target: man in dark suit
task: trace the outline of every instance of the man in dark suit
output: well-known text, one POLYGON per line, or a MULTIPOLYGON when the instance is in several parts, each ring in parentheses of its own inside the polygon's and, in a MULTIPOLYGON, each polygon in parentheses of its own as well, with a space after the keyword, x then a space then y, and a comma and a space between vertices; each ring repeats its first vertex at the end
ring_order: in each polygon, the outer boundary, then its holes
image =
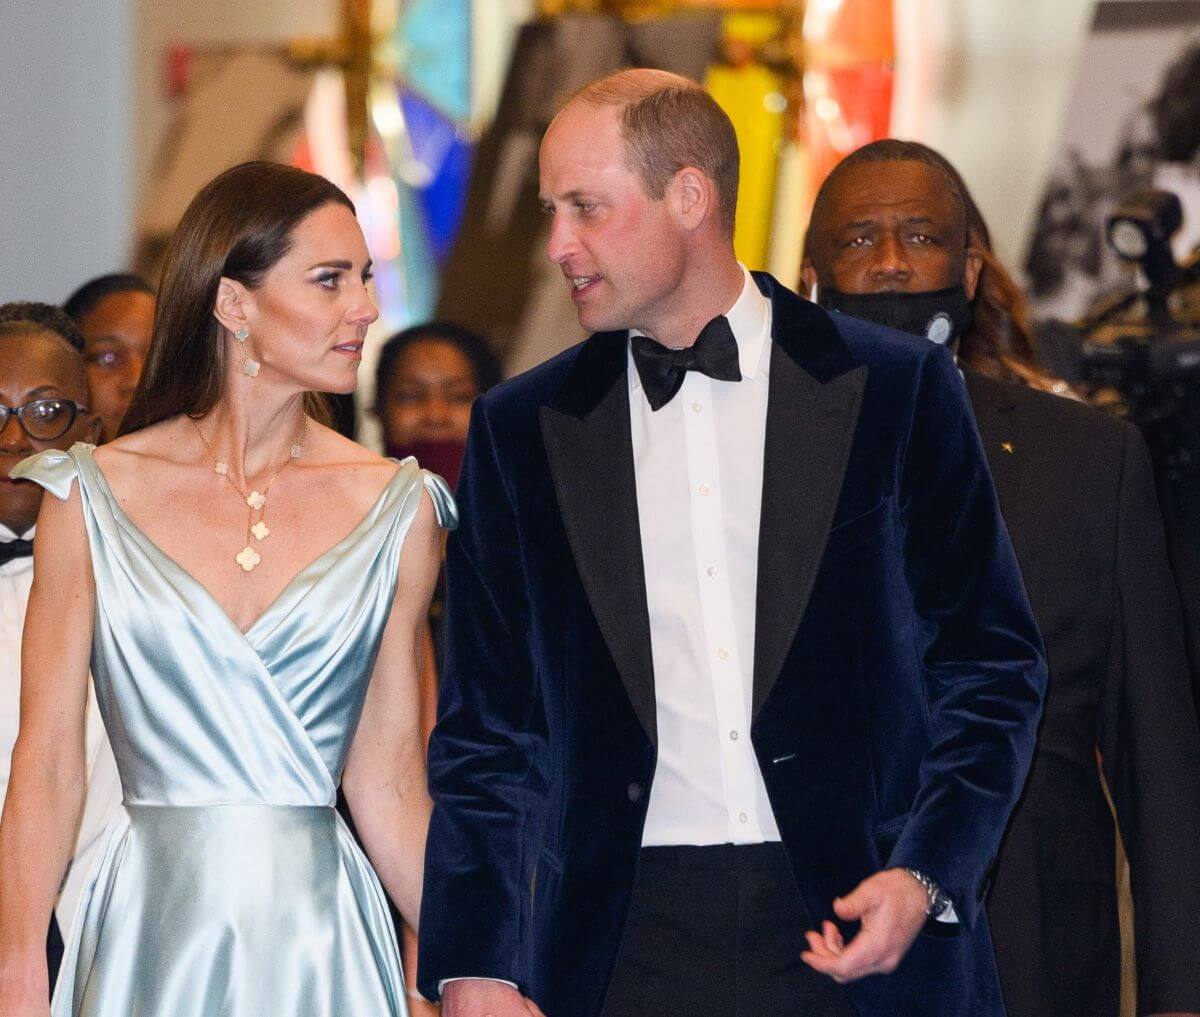
MULTIPOLYGON (((1116 1017, 1120 972, 1113 818, 1101 783, 1098 750, 1131 865, 1135 913, 1139 1014, 1200 1012, 1200 736, 1190 698, 1179 605, 1170 575, 1148 454, 1135 427, 1070 400, 966 371, 966 384, 1007 524, 1048 653, 1050 681, 1033 767, 1001 851, 988 912, 1009 1017, 1116 1017)), ((813 211, 803 276, 822 304, 938 338, 965 349, 985 329, 988 309, 977 298, 987 228, 953 167, 925 146, 889 140, 868 145, 842 162, 822 188, 813 211)))
POLYGON ((765 275, 750 276, 732 254, 738 152, 730 121, 695 82, 660 72, 631 70, 592 84, 558 113, 541 146, 541 201, 553 218, 548 254, 562 271, 590 340, 490 392, 476 404, 458 493, 463 523, 448 550, 447 662, 429 760, 433 801, 421 926, 421 991, 442 998, 444 1017, 515 1017, 540 1007, 551 1017, 1002 1016, 1003 1010, 982 901, 1003 827, 1025 777, 1045 679, 1041 649, 961 384, 947 352, 905 335, 826 314, 765 275))

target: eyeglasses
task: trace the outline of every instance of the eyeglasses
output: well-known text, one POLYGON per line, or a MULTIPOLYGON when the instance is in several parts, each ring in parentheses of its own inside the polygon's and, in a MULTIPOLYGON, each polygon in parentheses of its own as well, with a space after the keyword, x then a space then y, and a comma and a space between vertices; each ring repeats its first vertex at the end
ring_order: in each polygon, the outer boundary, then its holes
POLYGON ((16 417, 28 437, 40 441, 52 441, 62 436, 73 426, 80 412, 88 412, 87 408, 71 400, 52 398, 35 400, 18 407, 11 407, 0 404, 0 434, 4 431, 11 417, 16 417))

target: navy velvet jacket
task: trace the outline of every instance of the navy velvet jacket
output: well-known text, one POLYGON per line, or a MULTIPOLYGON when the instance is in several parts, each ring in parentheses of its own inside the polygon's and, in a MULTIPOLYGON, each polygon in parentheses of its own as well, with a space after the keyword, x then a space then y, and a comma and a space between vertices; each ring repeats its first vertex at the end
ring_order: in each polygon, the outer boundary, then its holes
MULTIPOLYGON (((833 918, 832 900, 883 867, 912 866, 934 878, 953 899, 961 924, 926 928, 896 972, 848 985, 849 999, 862 1015, 1004 1015, 982 904, 1003 829, 1027 773, 1046 680, 1042 650, 960 376, 944 348, 819 309, 763 274, 755 276, 774 306, 754 651, 752 740, 795 878, 814 923, 833 918)), ((461 522, 448 547, 447 658, 429 761, 434 810, 428 841, 421 926, 420 987, 431 998, 445 978, 480 976, 513 981, 551 1017, 592 1017, 601 1011, 629 904, 656 755, 654 684, 630 435, 625 333, 601 334, 483 396, 475 407, 458 494, 461 522)))

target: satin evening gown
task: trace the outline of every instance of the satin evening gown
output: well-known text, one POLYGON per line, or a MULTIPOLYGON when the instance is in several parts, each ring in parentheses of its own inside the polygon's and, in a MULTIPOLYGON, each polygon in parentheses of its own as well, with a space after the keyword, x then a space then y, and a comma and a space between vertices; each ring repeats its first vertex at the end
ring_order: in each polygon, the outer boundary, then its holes
POLYGON ((120 772, 125 805, 87 882, 68 941, 52 1008, 54 1017, 399 1017, 408 1013, 397 943, 381 884, 334 809, 336 793, 393 599, 399 556, 423 490, 430 493, 442 526, 456 525, 454 500, 441 479, 405 459, 369 513, 347 537, 302 569, 244 635, 198 582, 157 548, 123 513, 86 444, 76 444, 69 453, 47 450, 14 470, 64 500, 78 479, 93 565, 96 598, 92 666, 97 698, 120 772))

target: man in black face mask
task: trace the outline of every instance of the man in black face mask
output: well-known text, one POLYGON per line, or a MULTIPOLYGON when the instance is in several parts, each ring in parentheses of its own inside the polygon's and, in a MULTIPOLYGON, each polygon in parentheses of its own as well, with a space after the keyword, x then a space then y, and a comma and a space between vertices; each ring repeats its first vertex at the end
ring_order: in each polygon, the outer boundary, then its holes
MULTIPOLYGON (((1050 679, 1034 762, 1000 854, 988 912, 1009 1017, 1115 1017, 1119 1007, 1119 953, 1113 823, 1096 764, 1098 751, 1131 863, 1140 1015, 1200 1013, 1200 966, 1194 962, 1200 935, 1200 737, 1189 689, 1178 598, 1168 569, 1162 527, 1147 451, 1135 428, 1081 404, 967 371, 964 376, 1005 518, 1048 654, 1050 679)), ((968 209, 975 209, 954 167, 925 146, 891 140, 870 144, 842 161, 822 186, 814 205, 803 269, 804 283, 823 306, 949 344, 954 351, 968 327, 983 262, 968 241, 968 209)))

